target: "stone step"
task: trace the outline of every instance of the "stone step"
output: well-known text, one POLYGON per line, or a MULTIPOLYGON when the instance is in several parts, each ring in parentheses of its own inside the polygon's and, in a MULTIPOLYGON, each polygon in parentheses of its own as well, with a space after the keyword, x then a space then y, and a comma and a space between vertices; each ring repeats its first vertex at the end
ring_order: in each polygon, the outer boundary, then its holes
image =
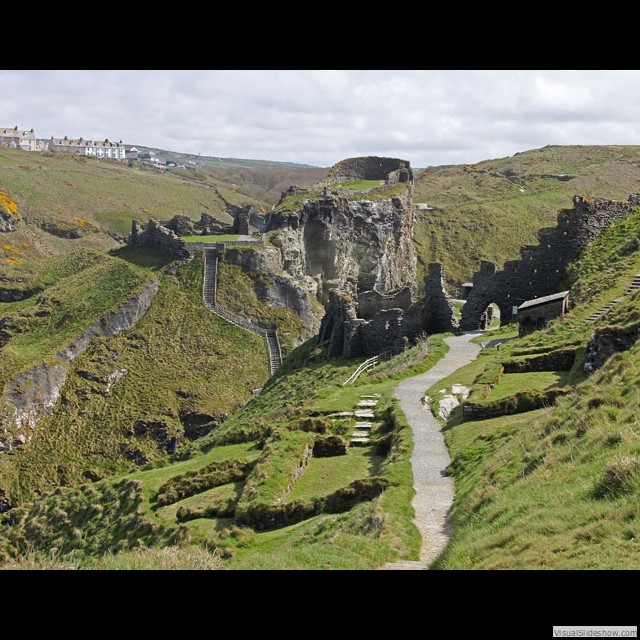
POLYGON ((427 570, 425 564, 419 561, 412 561, 403 560, 392 563, 385 563, 381 569, 382 570, 427 570))
POLYGON ((361 398, 364 399, 379 399, 381 396, 381 394, 372 394, 370 395, 362 395, 361 398))
POLYGON ((365 445, 370 443, 370 438, 366 437, 355 437, 350 439, 350 444, 354 446, 360 446, 365 445))
POLYGON ((351 435, 352 439, 361 438, 365 438, 368 440, 370 435, 369 432, 365 431, 354 431, 351 435))
POLYGON ((359 430, 368 429, 370 430, 373 426, 373 424, 369 422, 357 422, 354 427, 355 429, 359 430))
POLYGON ((356 410, 353 415, 357 418, 370 419, 374 419, 375 415, 373 411, 369 410, 356 410))
POLYGON ((358 402, 356 406, 358 407, 365 408, 370 408, 375 407, 378 403, 378 401, 368 400, 362 400, 358 402))

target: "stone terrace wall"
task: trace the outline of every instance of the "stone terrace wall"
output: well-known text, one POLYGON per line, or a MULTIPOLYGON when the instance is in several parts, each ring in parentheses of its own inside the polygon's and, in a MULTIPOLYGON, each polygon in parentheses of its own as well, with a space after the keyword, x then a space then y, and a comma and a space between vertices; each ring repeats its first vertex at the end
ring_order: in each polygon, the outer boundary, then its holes
POLYGON ((493 262, 483 261, 480 270, 473 275, 473 287, 462 310, 461 329, 472 330, 479 328, 483 312, 490 303, 497 303, 500 308, 502 325, 512 318, 512 308, 520 305, 526 300, 556 293, 561 289, 567 264, 578 256, 581 250, 610 224, 625 217, 633 208, 634 195, 626 203, 597 198, 574 196, 572 209, 561 209, 558 214, 557 227, 540 229, 539 234, 539 245, 522 246, 520 259, 506 262, 501 272, 493 262))

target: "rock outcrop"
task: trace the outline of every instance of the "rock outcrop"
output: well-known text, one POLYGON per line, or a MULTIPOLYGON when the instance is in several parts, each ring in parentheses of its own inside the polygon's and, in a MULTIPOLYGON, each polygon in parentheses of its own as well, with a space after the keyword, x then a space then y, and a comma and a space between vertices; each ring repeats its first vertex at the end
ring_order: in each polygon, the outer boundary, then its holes
MULTIPOLYGON (((279 307, 291 309, 297 314, 305 327, 305 333, 301 336, 302 342, 317 333, 321 317, 314 309, 308 291, 299 285, 296 279, 291 276, 283 267, 280 252, 273 247, 267 247, 263 249, 239 249, 231 247, 227 247, 224 252, 224 262, 239 267, 252 279, 254 290, 259 299, 265 302, 271 307, 279 307)), ((295 347, 300 343, 295 340, 295 347)))
POLYGON ((416 305, 416 260, 412 239, 415 218, 412 204, 413 178, 409 162, 391 158, 367 157, 348 159, 337 164, 329 171, 329 183, 320 194, 294 187, 283 193, 283 199, 268 218, 266 230, 272 232, 271 243, 280 249, 283 268, 326 307, 318 337, 318 343, 326 343, 328 355, 351 357, 401 351, 408 342, 422 332, 449 331, 457 327, 451 301, 444 290, 443 265, 433 265, 426 283, 427 297, 416 305), (380 181, 367 190, 349 189, 350 181, 380 181))
POLYGON ((327 341, 329 356, 344 355, 348 357, 399 349, 402 343, 404 314, 413 304, 416 288, 416 259, 412 241, 414 214, 412 203, 413 185, 409 163, 398 159, 369 157, 344 160, 330 171, 329 178, 335 185, 329 194, 327 187, 322 194, 312 194, 291 208, 291 198, 298 199, 308 194, 288 191, 267 220, 267 231, 273 232, 270 241, 279 249, 284 270, 326 307, 319 335, 319 342, 327 341), (380 180, 381 184, 369 189, 356 192, 344 189, 336 182, 355 179, 380 180), (404 181, 404 188, 395 186, 404 181))
POLYGON ((9 194, 4 190, 0 188, 0 233, 15 231, 21 221, 17 204, 9 194))
POLYGON ((587 344, 584 371, 590 375, 599 369, 614 354, 625 351, 631 348, 640 337, 640 327, 636 326, 632 326, 624 329, 610 328, 606 327, 596 331, 590 338, 587 344))
POLYGON ((373 290, 381 294, 391 294, 404 287, 415 288, 416 259, 411 238, 413 227, 412 193, 408 188, 403 197, 369 200, 363 195, 361 201, 334 196, 322 196, 304 201, 301 208, 293 212, 276 210, 269 218, 266 231, 279 231, 272 238, 272 243, 281 249, 283 266, 292 276, 300 280, 323 303, 328 302, 329 291, 344 287, 348 281, 357 283, 358 293, 373 290))
POLYGON ((178 237, 175 232, 163 226, 155 220, 151 219, 146 225, 142 225, 138 220, 132 220, 132 228, 126 244, 132 248, 156 250, 165 252, 175 259, 184 260, 188 259, 190 255, 184 240, 178 237))

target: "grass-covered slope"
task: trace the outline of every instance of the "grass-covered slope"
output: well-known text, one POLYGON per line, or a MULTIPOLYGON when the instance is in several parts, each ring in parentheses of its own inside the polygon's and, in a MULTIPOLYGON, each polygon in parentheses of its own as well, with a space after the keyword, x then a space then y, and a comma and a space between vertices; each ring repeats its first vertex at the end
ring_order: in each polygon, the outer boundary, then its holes
MULTIPOLYGON (((152 217, 159 220, 168 219, 177 213, 198 219, 203 211, 225 220, 231 220, 222 197, 233 204, 252 204, 260 210, 264 208, 265 203, 241 192, 238 187, 204 169, 176 169, 163 171, 138 164, 131 166, 123 162, 96 159, 59 153, 40 153, 1 149, 0 154, 0 186, 16 204, 23 224, 2 238, 20 250, 23 257, 60 253, 81 246, 103 249, 114 247, 115 243, 109 234, 127 235, 133 218, 145 221, 152 217), (58 236, 44 230, 46 226, 60 230, 77 229, 81 237, 72 239, 58 236)), ((0 261, 17 258, 15 254, 0 249, 0 261)))
POLYGON ((150 278, 150 274, 143 273, 121 260, 90 250, 82 250, 54 258, 30 273, 26 282, 20 283, 25 289, 39 292, 21 301, 10 303, 0 303, 0 354, 3 366, 0 371, 0 390, 4 387, 16 374, 51 358, 57 350, 65 346, 108 311, 140 291, 150 278))
POLYGON ((420 537, 412 522, 411 432, 389 397, 397 378, 431 366, 446 350, 441 338, 432 337, 387 363, 379 373, 364 374, 355 386, 341 386, 359 362, 344 360, 327 361, 311 340, 293 352, 262 393, 210 434, 181 447, 172 465, 154 465, 88 486, 53 492, 5 515, 7 526, 0 528, 0 549, 4 554, 6 568, 104 568, 169 566, 185 568, 354 569, 376 568, 399 557, 417 558, 420 537), (354 418, 329 419, 332 408, 353 409, 361 394, 381 393, 371 444, 350 449, 346 455, 323 455, 318 443, 343 442, 353 429, 354 418), (89 496, 100 502, 97 491, 109 496, 110 508, 105 514, 104 528, 95 528, 99 518, 95 505, 86 503, 89 496), (298 474, 300 459, 314 445, 317 449, 298 474), (130 551, 138 545, 162 548, 130 551), (243 517, 256 523, 255 528, 242 522, 243 517), (188 546, 181 551, 173 546, 176 542, 188 546), (111 526, 119 519, 122 515, 121 527, 111 526), (270 525, 271 518, 285 518, 270 525))
POLYGON ((471 404, 503 408, 502 414, 488 419, 463 419, 461 408, 454 410, 445 431, 452 458, 450 472, 456 482, 456 497, 452 513, 453 539, 435 566, 439 568, 561 568, 640 569, 640 434, 637 417, 640 411, 640 342, 608 359, 590 378, 584 373, 585 349, 593 331, 638 337, 640 294, 630 294, 595 324, 583 322, 590 314, 624 292, 639 266, 640 215, 638 211, 603 233, 570 269, 576 294, 573 313, 546 329, 483 352, 475 362, 463 368, 428 391, 436 399, 440 390, 458 382, 472 386, 471 404), (578 349, 572 368, 554 373, 552 358, 546 372, 504 373, 499 368, 574 349, 578 349), (527 376, 526 389, 514 383, 514 376, 527 376), (553 385, 565 388, 556 399, 549 388, 553 385))
POLYGON ((578 194, 626 200, 629 194, 637 192, 640 181, 640 146, 548 146, 543 148, 515 154, 511 157, 485 161, 472 165, 430 167, 420 173, 415 182, 414 202, 427 204, 435 210, 420 210, 414 238, 418 254, 420 272, 425 275, 428 262, 440 261, 445 264, 448 281, 454 287, 467 280, 478 268, 481 260, 491 260, 501 265, 505 260, 518 258, 521 245, 537 244, 537 230, 555 224, 557 208, 571 206, 571 196, 578 194))
MULTIPOLYGON (((29 311, 40 297, 51 302, 58 293, 50 316, 34 316, 25 329, 2 348, 3 361, 2 376, 8 380, 19 369, 47 356, 67 338, 81 333, 101 309, 107 308, 127 275, 134 283, 143 282, 152 276, 160 279, 160 288, 149 309, 137 326, 116 336, 97 339, 73 363, 54 415, 41 421, 31 440, 17 451, 4 456, 0 468, 0 486, 13 501, 22 501, 55 484, 70 485, 88 478, 102 477, 156 460, 165 460, 183 437, 192 437, 222 420, 222 415, 235 412, 251 398, 251 390, 261 386, 268 377, 266 344, 262 338, 235 327, 209 312, 202 304, 202 263, 197 259, 174 276, 154 271, 153 256, 137 256, 138 262, 147 262, 147 267, 134 266, 120 258, 86 252, 55 258, 49 271, 64 275, 37 296, 19 303, 0 305, 0 313, 9 306, 2 318, 29 311), (59 318, 66 319, 61 328, 50 324, 59 318), (81 258, 90 266, 78 271, 81 258)), ((40 274, 41 282, 54 276, 40 274)))

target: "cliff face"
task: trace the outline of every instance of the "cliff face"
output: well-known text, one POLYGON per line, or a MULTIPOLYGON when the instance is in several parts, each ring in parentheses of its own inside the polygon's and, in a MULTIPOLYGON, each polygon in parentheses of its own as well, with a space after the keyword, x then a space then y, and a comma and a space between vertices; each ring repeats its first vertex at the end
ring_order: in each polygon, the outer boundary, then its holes
POLYGON ((415 288, 416 274, 416 257, 411 239, 414 221, 410 184, 401 196, 371 200, 366 200, 366 194, 357 200, 333 194, 306 200, 296 212, 274 212, 268 222, 267 231, 277 231, 270 241, 281 251, 283 268, 319 299, 321 303, 327 304, 330 290, 343 288, 348 281, 356 285, 358 294, 371 291, 386 295, 394 293, 404 287, 415 288))
POLYGON ((269 240, 280 250, 282 268, 325 307, 319 341, 328 341, 330 355, 354 356, 379 352, 387 348, 396 350, 401 343, 404 314, 414 302, 416 287, 416 258, 412 241, 414 222, 412 174, 408 162, 391 158, 366 157, 349 159, 337 164, 329 173, 329 183, 321 193, 286 193, 267 221, 267 232, 273 232, 269 240), (370 183, 370 187, 362 189, 363 183, 370 183))

